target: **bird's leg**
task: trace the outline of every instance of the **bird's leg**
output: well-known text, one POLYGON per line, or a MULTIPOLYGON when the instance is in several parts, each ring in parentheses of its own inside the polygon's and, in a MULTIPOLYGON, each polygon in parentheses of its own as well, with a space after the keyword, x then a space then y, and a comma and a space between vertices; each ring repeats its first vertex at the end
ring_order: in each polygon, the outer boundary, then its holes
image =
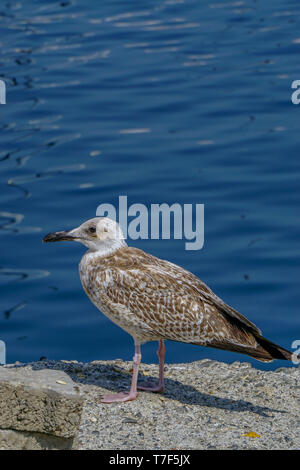
POLYGON ((129 392, 121 392, 116 394, 112 394, 104 395, 101 399, 101 403, 105 403, 124 402, 134 400, 137 396, 137 382, 139 366, 141 361, 141 352, 140 345, 135 345, 135 354, 133 358, 133 372, 130 390, 129 392))
POLYGON ((159 360, 159 381, 157 385, 152 385, 148 383, 142 383, 136 387, 140 390, 155 392, 163 392, 164 390, 164 368, 165 350, 165 346, 163 340, 159 340, 159 347, 157 353, 159 360))

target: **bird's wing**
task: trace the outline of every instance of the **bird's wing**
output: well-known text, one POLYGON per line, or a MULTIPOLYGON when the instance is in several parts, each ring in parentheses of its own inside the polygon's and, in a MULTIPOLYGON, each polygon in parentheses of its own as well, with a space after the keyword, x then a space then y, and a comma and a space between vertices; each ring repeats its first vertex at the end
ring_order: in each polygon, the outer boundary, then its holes
POLYGON ((166 338, 181 341, 199 343, 207 343, 213 340, 228 337, 238 341, 237 332, 241 330, 241 340, 243 344, 245 331, 258 333, 260 331, 251 322, 227 305, 220 299, 201 281, 191 273, 176 265, 131 248, 122 254, 118 254, 118 261, 111 263, 108 267, 110 280, 105 291, 109 301, 118 308, 123 307, 134 313, 137 322, 145 325, 155 333, 160 334, 166 338))
POLYGON ((161 262, 152 268, 153 269, 166 272, 176 280, 180 280, 185 285, 187 285, 193 289, 200 296, 201 300, 207 302, 212 305, 228 320, 233 320, 239 324, 245 326, 250 331, 255 334, 261 335, 261 330, 253 323, 232 307, 227 304, 221 299, 202 281, 193 274, 177 265, 164 260, 158 260, 161 262))
MULTIPOLYGON (((154 273, 149 267, 133 265, 129 267, 111 266, 96 277, 95 281, 105 300, 115 312, 120 311, 123 316, 128 330, 134 330, 135 325, 148 336, 163 337, 180 341, 185 341, 180 335, 180 324, 184 323, 186 328, 193 320, 196 324, 199 319, 195 312, 194 316, 191 309, 196 303, 200 313, 203 307, 200 297, 195 303, 193 290, 175 283, 172 278, 158 272, 154 273)), ((118 322, 125 330, 125 325, 121 325, 122 319, 118 322)), ((193 337, 186 340, 196 339, 197 339, 193 337)))

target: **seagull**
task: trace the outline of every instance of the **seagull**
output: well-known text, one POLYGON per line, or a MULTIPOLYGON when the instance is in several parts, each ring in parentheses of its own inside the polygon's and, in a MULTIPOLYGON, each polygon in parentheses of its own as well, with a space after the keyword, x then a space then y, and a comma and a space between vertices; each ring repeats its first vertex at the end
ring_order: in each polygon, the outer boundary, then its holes
POLYGON ((192 273, 173 263, 156 257, 137 248, 127 246, 121 228, 117 222, 107 217, 96 217, 69 231, 62 231, 50 233, 43 238, 43 242, 72 241, 80 242, 88 248, 81 260, 79 266, 80 279, 84 290, 94 305, 112 321, 132 336, 135 346, 131 386, 129 391, 105 395, 101 399, 102 403, 124 402, 134 400, 137 396, 137 390, 164 392, 164 368, 165 350, 164 339, 227 350, 245 354, 260 361, 269 362, 275 359, 291 360, 292 353, 263 337, 259 328, 237 311, 219 298, 208 286, 192 273), (159 380, 157 385, 145 383, 138 384, 138 373, 141 360, 141 345, 150 341, 158 341, 159 380))

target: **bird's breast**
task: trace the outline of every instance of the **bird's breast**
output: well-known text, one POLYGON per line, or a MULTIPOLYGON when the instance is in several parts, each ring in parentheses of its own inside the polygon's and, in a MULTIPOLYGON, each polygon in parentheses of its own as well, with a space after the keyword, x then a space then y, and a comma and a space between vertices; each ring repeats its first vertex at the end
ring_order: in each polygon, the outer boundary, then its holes
POLYGON ((92 259, 84 257, 79 266, 79 272, 82 285, 86 293, 94 305, 113 322, 119 326, 141 343, 150 340, 161 339, 156 335, 152 335, 152 330, 147 323, 140 315, 135 315, 133 311, 132 305, 123 298, 115 284, 115 280, 111 271, 108 267, 101 266, 92 259))
POLYGON ((79 272, 82 285, 86 293, 94 303, 101 300, 101 299, 105 294, 105 292, 108 282, 103 282, 101 281, 107 278, 106 271, 99 266, 96 257, 85 255, 82 259, 79 266, 79 272))

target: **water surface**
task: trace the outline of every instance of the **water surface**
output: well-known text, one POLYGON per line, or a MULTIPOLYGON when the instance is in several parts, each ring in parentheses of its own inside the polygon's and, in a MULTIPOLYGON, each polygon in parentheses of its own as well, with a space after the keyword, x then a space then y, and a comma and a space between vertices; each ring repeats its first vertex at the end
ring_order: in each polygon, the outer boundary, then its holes
MULTIPOLYGON (((116 358, 131 359, 133 352, 132 341, 128 335, 99 313, 86 297, 80 284, 76 266, 85 249, 77 244, 41 245, 43 235, 53 230, 69 229, 94 216, 97 206, 104 202, 117 203, 119 195, 128 195, 128 203, 205 203, 205 246, 200 252, 186 251, 181 240, 135 241, 134 245, 185 267, 200 277, 221 297, 261 327, 266 336, 289 349, 294 339, 300 339, 299 294, 299 182, 300 178, 299 137, 300 108, 291 103, 291 82, 299 78, 300 35, 298 1, 197 1, 171 0, 146 2, 96 1, 52 1, 24 0, 1 3, 0 76, 7 84, 7 104, 0 107, 0 140, 1 196, 0 229, 1 242, 0 283, 1 293, 0 336, 7 344, 7 361, 29 361, 41 358, 90 360, 116 358)), ((171 362, 191 361, 208 357, 223 361, 246 360, 262 368, 275 368, 285 364, 278 361, 270 365, 264 365, 241 355, 170 342, 167 346, 167 360, 171 362)), ((143 347, 144 361, 153 361, 155 346, 151 343, 143 347)))

